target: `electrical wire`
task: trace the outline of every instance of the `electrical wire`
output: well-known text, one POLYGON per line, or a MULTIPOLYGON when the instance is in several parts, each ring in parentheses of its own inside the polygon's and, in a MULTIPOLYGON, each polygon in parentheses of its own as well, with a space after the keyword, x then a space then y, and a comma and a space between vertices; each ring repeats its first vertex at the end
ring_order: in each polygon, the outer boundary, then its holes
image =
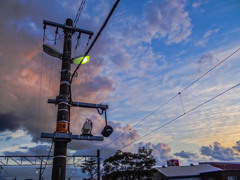
MULTIPOLYGON (((106 26, 113 13, 117 6, 120 1, 121 0, 116 0, 116 1, 108 15, 103 24, 98 32, 96 36, 87 50, 84 54, 83 58, 82 59, 72 74, 70 80, 69 93, 70 91, 70 103, 72 103, 72 95, 71 86, 73 79, 73 78, 77 72, 81 65, 83 61, 88 54, 91 50, 94 45, 102 32, 106 26)), ((70 115, 70 112, 69 113, 70 115)))
MULTIPOLYGON (((239 48, 233 52, 226 57, 221 61, 218 63, 205 73, 191 83, 181 91, 177 94, 164 103, 158 107, 153 111, 146 116, 142 119, 134 124, 130 130, 123 133, 123 134, 120 135, 108 144, 103 146, 101 149, 102 150, 104 149, 113 143, 118 139, 124 135, 128 132, 132 131, 132 129, 145 120, 153 114, 169 103, 171 101, 177 97, 177 96, 185 91, 192 86, 201 79, 209 73, 215 69, 232 56, 240 50, 240 48, 239 48)), ((184 108, 183 109, 183 111, 185 111, 184 108)), ((181 101, 182 103, 182 98, 181 101)), ((183 104, 181 105, 183 106, 183 104)))
MULTIPOLYGON (((13 174, 9 173, 6 169, 1 166, 0 167, 0 173, 1 175, 1 171, 2 169, 5 173, 7 176, 7 174, 12 177, 15 177, 13 174)), ((0 175, 0 177, 1 177, 1 176, 0 175)))
POLYGON ((37 145, 39 142, 39 134, 40 126, 39 128, 40 124, 40 117, 41 105, 41 101, 42 87, 42 81, 43 67, 43 51, 42 54, 42 59, 41 63, 40 76, 40 83, 39 88, 40 88, 39 92, 39 96, 38 109, 38 113, 37 117, 39 118, 37 118, 38 122, 37 135, 37 145))
POLYGON ((60 40, 64 39, 63 35, 64 37, 64 32, 63 34, 59 34, 57 38, 52 39, 48 38, 45 34, 45 39, 49 41, 55 42, 56 40, 60 40))
POLYGON ((52 141, 49 151, 48 156, 46 162, 44 166, 45 166, 43 169, 41 176, 43 176, 44 172, 45 172, 46 166, 50 157, 51 151, 52 151, 53 143, 55 141, 52 141))
POLYGON ((213 70, 219 66, 233 55, 239 51, 240 49, 239 47, 238 49, 233 52, 230 54, 217 64, 205 73, 194 81, 180 92, 181 93, 188 89, 190 87, 205 76, 213 70))
MULTIPOLYGON (((187 114, 188 114, 194 111, 204 105, 210 102, 226 93, 235 88, 239 86, 240 84, 240 83, 237 84, 224 91, 213 97, 202 103, 198 105, 186 112, 171 120, 160 126, 146 134, 138 138, 130 143, 129 143, 121 148, 120 150, 121 150, 138 141, 153 133, 162 128, 175 121, 179 119, 187 114)), ((113 155, 114 154, 113 152, 110 156, 113 155)), ((102 159, 106 159, 106 157, 104 158, 102 159)), ((108 157, 109 157, 108 155, 107 158, 108 157)))
POLYGON ((117 6, 120 1, 121 0, 116 0, 115 4, 114 5, 109 13, 102 26, 98 32, 96 36, 92 42, 88 49, 85 53, 82 60, 76 68, 73 73, 71 77, 70 83, 72 83, 73 78, 77 71, 80 67, 82 62, 84 59, 88 54, 91 50, 94 45, 102 32, 107 24, 113 13, 117 6))
MULTIPOLYGON (((52 57, 51 67, 49 81, 47 93, 47 97, 49 97, 50 88, 51 84, 52 77, 53 63, 53 59, 52 57)), ((48 110, 47 105, 45 108, 44 118, 43 127, 43 131, 44 133, 46 123, 44 122, 46 122, 46 118, 48 110)))
POLYGON ((82 0, 82 1, 79 8, 73 23, 73 27, 76 28, 77 23, 81 14, 86 1, 87 0, 82 0))
MULTIPOLYGON (((79 41, 80 44, 85 51, 87 50, 87 44, 85 47, 81 41, 79 41)), ((79 40, 77 39, 79 38, 74 35, 73 37, 77 40, 79 40)), ((75 50, 76 52, 76 47, 75 50)))

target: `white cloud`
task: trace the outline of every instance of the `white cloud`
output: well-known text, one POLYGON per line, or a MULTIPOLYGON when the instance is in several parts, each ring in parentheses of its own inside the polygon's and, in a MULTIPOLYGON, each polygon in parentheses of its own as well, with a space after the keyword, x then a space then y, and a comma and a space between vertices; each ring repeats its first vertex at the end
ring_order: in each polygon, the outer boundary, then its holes
POLYGON ((11 134, 12 139, 13 138, 17 138, 25 136, 27 133, 26 131, 19 129, 21 130, 18 130, 11 134))
POLYGON ((218 33, 220 29, 212 29, 214 30, 210 30, 206 32, 203 36, 203 38, 207 38, 215 33, 218 33))
POLYGON ((199 2, 194 2, 192 5, 192 7, 196 8, 200 6, 201 4, 200 0, 199 2))
POLYGON ((210 40, 211 36, 215 35, 216 34, 220 31, 220 28, 216 28, 218 29, 214 29, 208 30, 208 31, 204 33, 203 38, 199 40, 194 44, 197 46, 199 46, 204 47, 209 40, 210 40))
POLYGON ((140 142, 142 143, 135 144, 134 147, 136 152, 139 147, 145 147, 147 149, 152 149, 153 151, 153 153, 152 153, 157 162, 158 165, 165 165, 167 160, 169 160, 172 156, 170 155, 171 151, 171 149, 169 145, 164 143, 151 144, 153 143, 150 142, 146 143, 140 142))
POLYGON ((207 156, 209 156, 215 159, 220 160, 227 161, 231 161, 239 159, 239 154, 235 153, 234 153, 233 149, 229 148, 222 147, 219 142, 214 142, 214 145, 204 146, 201 147, 201 154, 207 156))
POLYGON ((179 43, 183 41, 186 41, 189 36, 190 36, 192 28, 191 23, 191 19, 188 14, 185 10, 185 3, 184 1, 180 1, 168 0, 170 1, 155 2, 149 3, 149 7, 147 9, 148 14, 146 14, 146 21, 145 27, 147 31, 147 33, 150 33, 152 37, 154 37, 159 34, 161 38, 167 38, 166 43, 168 44, 175 43, 179 43))

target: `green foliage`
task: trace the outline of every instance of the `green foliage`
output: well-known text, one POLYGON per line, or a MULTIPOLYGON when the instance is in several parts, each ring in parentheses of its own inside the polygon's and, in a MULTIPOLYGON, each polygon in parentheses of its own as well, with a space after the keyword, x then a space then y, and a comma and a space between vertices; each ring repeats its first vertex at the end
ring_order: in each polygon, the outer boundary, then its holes
POLYGON ((107 180, 115 180, 119 179, 124 180, 149 180, 155 175, 153 174, 157 171, 152 167, 156 164, 156 161, 152 155, 152 150, 148 150, 143 147, 138 148, 138 153, 134 154, 130 152, 123 152, 119 150, 116 152, 114 156, 112 156, 105 160, 103 165, 104 167, 104 172, 105 174, 104 179, 107 180))
POLYGON ((97 167, 96 160, 93 158, 88 158, 90 159, 86 159, 84 163, 83 163, 81 167, 82 173, 87 173, 90 177, 90 179, 93 179, 93 177, 96 172, 97 167))

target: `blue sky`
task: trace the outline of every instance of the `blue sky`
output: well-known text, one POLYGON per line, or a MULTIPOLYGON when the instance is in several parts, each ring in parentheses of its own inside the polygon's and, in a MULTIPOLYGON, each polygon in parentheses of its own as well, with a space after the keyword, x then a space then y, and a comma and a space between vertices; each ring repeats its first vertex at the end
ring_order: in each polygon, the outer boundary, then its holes
MULTIPOLYGON (((74 101, 78 101, 94 103, 105 103, 109 104, 108 119, 115 132, 103 142, 78 142, 74 141, 68 144, 70 154, 76 153, 83 154, 95 153, 97 148, 102 149, 103 158, 107 157, 119 149, 126 151, 136 151, 139 146, 145 146, 154 149, 154 153, 159 165, 165 165, 168 158, 178 158, 182 165, 204 161, 239 161, 240 155, 239 110, 240 106, 238 86, 208 103, 189 113, 187 112, 239 83, 240 31, 240 2, 236 0, 222 1, 211 0, 175 1, 152 0, 144 1, 121 0, 112 17, 90 53, 91 62, 81 67, 72 87, 74 101), (192 83, 226 58, 226 60, 191 86, 192 83), (161 128, 161 126, 182 115, 182 117, 161 128), (173 97, 164 107, 158 108, 173 97)), ((47 20, 63 23, 67 17, 74 19, 81 1, 48 1, 11 0, 1 2, 0 13, 1 17, 0 70, 1 93, 0 112, 0 139, 1 143, 0 152, 3 155, 22 153, 45 153, 42 147, 50 147, 50 142, 40 138, 40 132, 54 132, 56 122, 56 106, 46 103, 48 98, 55 98, 58 94, 61 62, 42 53, 43 26, 42 21, 47 20), (42 149, 37 152, 31 152, 31 148, 42 149)), ((87 0, 76 27, 91 30, 96 34, 104 21, 114 2, 109 0, 101 1, 87 0)), ((71 131, 78 135, 86 118, 92 119, 94 126, 93 133, 98 136, 104 126, 104 119, 94 110, 89 110, 78 108, 72 108, 71 115, 71 131)), ((84 53, 87 42, 87 36, 82 36, 80 45, 75 51, 76 37, 73 38, 73 56, 84 53)), ((55 29, 47 26, 45 43, 54 45, 55 29)), ((59 37, 55 47, 61 50, 63 45, 62 32, 59 30, 59 37)))

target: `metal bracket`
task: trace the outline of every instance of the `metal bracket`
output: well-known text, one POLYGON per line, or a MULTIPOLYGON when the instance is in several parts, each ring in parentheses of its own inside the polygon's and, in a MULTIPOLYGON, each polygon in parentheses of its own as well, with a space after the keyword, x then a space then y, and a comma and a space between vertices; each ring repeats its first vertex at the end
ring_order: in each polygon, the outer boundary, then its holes
POLYGON ((72 139, 76 140, 80 140, 97 141, 103 141, 104 139, 104 137, 100 136, 96 136, 80 135, 73 135, 70 133, 41 133, 41 138, 51 138, 55 141, 71 141, 72 139))
MULTIPOLYGON (((79 102, 72 102, 71 104, 72 106, 76 106, 86 108, 93 108, 98 109, 98 108, 103 110, 107 110, 108 109, 108 105, 98 104, 87 103, 79 102)), ((59 98, 55 99, 48 99, 48 103, 54 104, 58 104, 60 100, 59 99, 59 98)))
POLYGON ((87 34, 91 36, 94 34, 92 31, 84 30, 85 29, 74 28, 70 26, 65 25, 53 22, 45 20, 43 22, 44 26, 48 25, 57 27, 61 28, 65 30, 76 32, 87 34))

